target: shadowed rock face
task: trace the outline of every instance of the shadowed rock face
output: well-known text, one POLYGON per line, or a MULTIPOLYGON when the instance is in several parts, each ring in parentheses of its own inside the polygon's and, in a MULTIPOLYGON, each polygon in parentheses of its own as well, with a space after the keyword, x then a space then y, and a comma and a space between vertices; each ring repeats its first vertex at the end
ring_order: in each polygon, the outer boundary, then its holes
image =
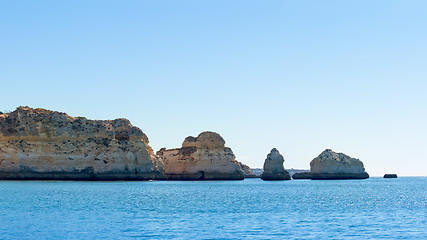
POLYGON ((255 175, 250 167, 240 162, 238 162, 244 174, 245 178, 256 178, 257 176, 255 175))
POLYGON ((310 172, 297 173, 292 177, 295 179, 365 179, 370 177, 365 171, 363 164, 359 159, 352 158, 342 153, 336 153, 329 149, 323 151, 320 155, 312 160, 310 164, 310 172))
POLYGON ((203 132, 197 137, 187 137, 184 141, 181 148, 168 150, 164 148, 160 149, 157 154, 165 165, 165 174, 169 180, 240 180, 244 179, 244 174, 231 149, 225 146, 225 141, 219 134, 212 132, 203 132))
POLYGON ((276 148, 273 148, 269 154, 267 156, 264 163, 264 170, 261 176, 261 179, 266 180, 291 180, 291 178, 289 174, 285 169, 283 165, 284 161, 283 157, 276 148))
POLYGON ((132 126, 128 120, 122 119, 103 121, 88 120, 84 118, 75 118, 63 113, 41 109, 34 109, 27 107, 19 107, 13 113, 0 115, 0 179, 58 179, 81 180, 123 180, 164 179, 163 164, 148 145, 148 138, 139 128, 132 126))

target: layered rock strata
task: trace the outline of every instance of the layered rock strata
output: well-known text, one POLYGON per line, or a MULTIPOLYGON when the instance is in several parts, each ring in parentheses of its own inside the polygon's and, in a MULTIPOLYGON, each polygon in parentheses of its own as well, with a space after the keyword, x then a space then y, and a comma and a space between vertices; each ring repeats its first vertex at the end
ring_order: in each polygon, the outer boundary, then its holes
POLYGON ((165 179, 162 162, 158 158, 148 144, 148 138, 139 128, 134 126, 127 119, 105 120, 107 121, 89 120, 80 117, 74 118, 64 113, 40 109, 34 109, 27 107, 19 107, 13 113, 0 115, 0 179, 45 179, 68 180, 132 180, 165 179))
POLYGON ((267 156, 264 163, 263 172, 261 176, 261 179, 266 180, 291 180, 291 178, 289 174, 285 169, 283 165, 284 161, 283 157, 276 148, 273 148, 269 154, 267 156))
POLYGON ((329 149, 327 149, 321 153, 318 157, 314 158, 310 163, 310 172, 295 173, 293 176, 293 179, 315 179, 319 180, 324 179, 365 179, 370 177, 365 171, 363 163, 358 159, 350 157, 342 153, 337 153, 329 149))
POLYGON ((244 173, 239 164, 235 159, 235 156, 230 148, 225 147, 225 141, 219 134, 212 132, 204 132, 196 137, 187 137, 184 141, 181 148, 173 149, 168 150, 164 148, 160 149, 157 153, 164 165, 165 174, 169 180, 240 180, 244 179, 244 173))

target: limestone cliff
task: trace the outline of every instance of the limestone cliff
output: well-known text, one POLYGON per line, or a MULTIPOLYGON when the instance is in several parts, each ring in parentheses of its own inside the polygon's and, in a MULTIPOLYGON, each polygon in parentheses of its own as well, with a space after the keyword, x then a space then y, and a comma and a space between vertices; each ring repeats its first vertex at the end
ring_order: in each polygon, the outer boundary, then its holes
POLYGON ((264 163, 264 170, 261 176, 261 179, 266 180, 291 180, 291 178, 289 174, 285 169, 283 165, 284 161, 283 157, 276 148, 273 148, 269 154, 267 156, 264 163))
POLYGON ((148 138, 140 129, 134 126, 126 119, 121 119, 101 121, 82 118, 74 118, 64 113, 40 109, 34 109, 27 107, 19 107, 13 113, 0 115, 0 179, 62 179, 85 180, 113 180, 118 179, 122 180, 165 179, 163 164, 148 145, 148 138))
POLYGON ((369 178, 369 175, 365 171, 363 163, 358 159, 352 158, 342 153, 336 153, 330 149, 326 149, 317 157, 313 159, 310 163, 310 172, 298 173, 294 174, 293 178, 296 179, 362 179, 369 178))
POLYGON ((164 164, 166 177, 171 180, 239 180, 244 179, 244 174, 231 149, 225 146, 225 141, 219 134, 212 132, 203 132, 197 137, 187 137, 182 144, 182 148, 172 149, 168 150, 164 148, 160 149, 157 154, 164 164))

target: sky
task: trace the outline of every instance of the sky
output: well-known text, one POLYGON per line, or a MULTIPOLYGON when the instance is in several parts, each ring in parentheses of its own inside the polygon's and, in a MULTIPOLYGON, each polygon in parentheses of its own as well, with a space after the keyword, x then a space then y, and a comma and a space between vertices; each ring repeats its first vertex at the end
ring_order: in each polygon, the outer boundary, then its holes
POLYGON ((146 133, 154 150, 180 147, 185 137, 195 136, 204 131, 214 131, 220 134, 240 161, 254 168, 261 168, 267 154, 275 146, 285 158, 285 168, 309 169, 309 162, 327 148, 360 159, 371 176, 381 176, 386 173, 396 173, 402 176, 427 176, 427 13, 427 1, 363 0, 333 1, 301 0, 231 1, 227 0, 135 1, 82 0, 68 1, 38 1, 0 0, 0 86, 1 94, 0 111, 11 111, 20 106, 40 107, 94 119, 127 118, 146 133))

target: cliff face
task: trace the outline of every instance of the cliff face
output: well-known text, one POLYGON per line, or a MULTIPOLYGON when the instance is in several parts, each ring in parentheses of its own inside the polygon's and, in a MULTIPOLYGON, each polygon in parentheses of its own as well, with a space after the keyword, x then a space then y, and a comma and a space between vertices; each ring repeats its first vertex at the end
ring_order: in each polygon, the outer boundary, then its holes
POLYGON ((276 148, 273 148, 269 154, 267 156, 264 163, 264 169, 263 173, 260 177, 264 180, 291 180, 291 178, 289 174, 285 169, 283 165, 284 161, 283 157, 276 148))
POLYGON ((84 118, 75 118, 63 113, 41 109, 34 109, 27 107, 19 107, 13 113, 0 115, 0 179, 73 179, 102 180, 127 179, 131 180, 144 179, 164 179, 163 165, 148 145, 148 138, 139 128, 132 126, 128 120, 122 119, 103 121, 88 120, 84 118))
POLYGON ((310 163, 310 172, 299 173, 294 174, 293 178, 296 179, 362 179, 369 178, 369 175, 365 171, 363 163, 358 159, 352 158, 342 153, 337 153, 329 149, 326 149, 317 157, 313 159, 310 163))
POLYGON ((166 150, 164 148, 158 151, 157 154, 163 162, 166 176, 171 180, 239 180, 244 179, 244 174, 231 149, 225 146, 225 141, 219 134, 212 132, 203 132, 197 137, 187 137, 182 144, 182 148, 166 150))

